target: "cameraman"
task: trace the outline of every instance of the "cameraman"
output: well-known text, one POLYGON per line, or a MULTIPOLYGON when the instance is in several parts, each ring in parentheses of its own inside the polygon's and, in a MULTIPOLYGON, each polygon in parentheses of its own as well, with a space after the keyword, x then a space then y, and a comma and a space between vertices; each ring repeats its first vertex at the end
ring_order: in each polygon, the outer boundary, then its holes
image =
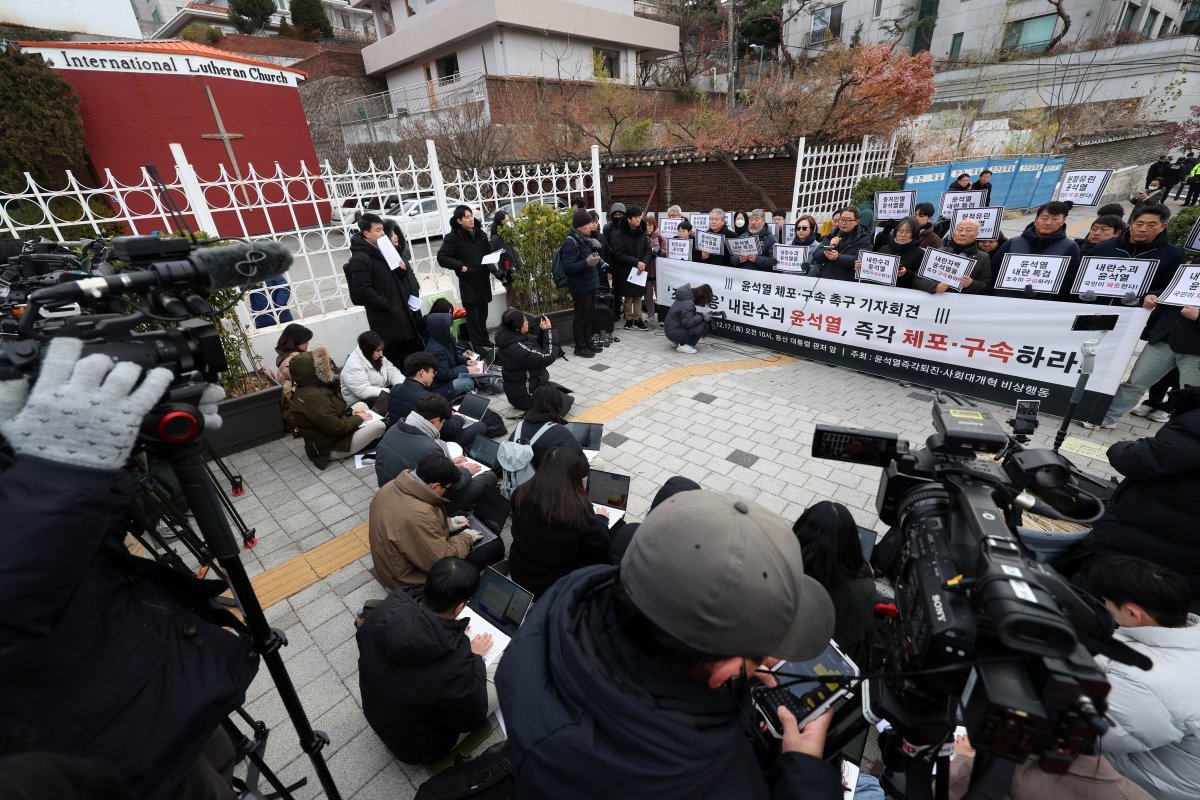
MULTIPOLYGON (((228 778, 233 755, 228 736, 213 734, 222 719, 241 703, 259 664, 250 643, 222 629, 237 622, 210 603, 224 583, 195 580, 126 551, 118 522, 136 486, 124 467, 146 413, 157 404, 174 377, 169 369, 152 369, 138 385, 142 369, 98 353, 81 359, 82 342, 56 338, 49 347, 31 392, 22 376, 0 375, 0 431, 10 450, 0 451, 0 504, 7 517, 0 544, 0 751, 40 751, 96 759, 117 770, 135 798, 233 798, 228 778)), ((214 406, 222 393, 210 386, 199 403, 211 427, 220 425, 214 406)))
POLYGON ((758 670, 776 657, 809 658, 825 650, 833 629, 833 606, 823 588, 803 572, 801 548, 785 522, 760 506, 724 493, 697 490, 678 493, 654 509, 642 523, 618 566, 589 566, 563 577, 538 601, 504 653, 496 683, 512 749, 517 795, 525 800, 652 797, 656 800, 761 800, 768 798, 839 800, 843 795, 839 771, 821 759, 830 715, 824 714, 801 731, 795 718, 781 706, 778 712, 785 732, 781 753, 766 776, 759 767, 751 743, 750 687, 755 679, 774 686, 774 677, 758 670))

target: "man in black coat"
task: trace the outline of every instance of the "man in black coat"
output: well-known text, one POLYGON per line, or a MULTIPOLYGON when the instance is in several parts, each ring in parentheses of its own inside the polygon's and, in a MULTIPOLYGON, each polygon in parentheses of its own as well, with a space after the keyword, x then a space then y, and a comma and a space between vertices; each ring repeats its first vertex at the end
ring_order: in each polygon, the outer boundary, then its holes
POLYGON ((1150 184, 1157 178, 1160 183, 1164 181, 1171 163, 1169 155, 1164 155, 1149 167, 1146 177, 1146 187, 1149 191, 1150 184))
MULTIPOLYGON (((411 412, 415 410, 420 399, 431 394, 438 396, 431 388, 438 366, 433 355, 425 351, 408 355, 403 363, 401 370, 405 377, 404 382, 393 386, 389 392, 388 421, 393 424, 406 420, 411 412)), ((482 421, 467 422, 465 418, 457 415, 441 427, 441 440, 457 443, 465 450, 473 444, 476 436, 485 433, 486 427, 482 421)))
POLYGON ((573 313, 572 330, 574 341, 574 355, 589 359, 601 351, 592 346, 592 320, 595 309, 596 293, 599 287, 598 267, 602 257, 593 250, 591 234, 596 224, 586 210, 576 210, 572 217, 572 229, 560 248, 560 263, 567 278, 567 287, 573 299, 573 313))
POLYGON ((385 344, 384 355, 395 364, 402 363, 406 355, 423 349, 419 311, 419 286, 412 270, 404 266, 391 269, 377 243, 384 235, 383 221, 378 215, 367 213, 358 220, 359 232, 353 235, 350 242, 351 257, 345 267, 352 302, 365 307, 369 328, 382 336, 385 344), (411 306, 414 300, 418 307, 415 311, 411 306))
POLYGON ((1171 393, 1174 415, 1154 436, 1116 443, 1109 448, 1107 455, 1112 466, 1124 476, 1105 512, 1071 559, 1088 561, 1116 554, 1137 556, 1177 571, 1187 579, 1196 598, 1200 598, 1200 549, 1196 545, 1197 518, 1196 499, 1200 494, 1200 387, 1189 386, 1171 393))
POLYGON ((871 244, 871 234, 860 225, 858 208, 850 204, 836 212, 833 217, 834 228, 822 241, 822 247, 814 252, 813 259, 814 276, 822 278, 846 281, 856 280, 854 265, 858 258, 859 252, 871 244))
POLYGON ((647 329, 641 315, 641 300, 645 294, 645 287, 628 280, 630 274, 635 271, 639 274, 645 274, 650 257, 650 245, 642 221, 642 210, 636 206, 630 206, 625 217, 618 222, 610 233, 610 272, 613 290, 623 304, 624 329, 628 330, 636 327, 641 330, 647 329))
POLYGON ((487 662, 486 656, 495 646, 489 633, 473 633, 466 618, 456 619, 477 590, 480 578, 478 569, 466 560, 448 557, 433 564, 418 602, 402 587, 395 590, 377 607, 370 612, 356 634, 359 651, 359 677, 363 711, 369 724, 398 760, 411 764, 430 763, 448 754, 461 735, 481 728, 496 707, 495 691, 490 681, 497 661, 487 662))
POLYGON ((460 205, 455 208, 450 223, 451 230, 444 238, 436 259, 440 266, 456 274, 459 280, 460 301, 467 313, 466 324, 469 339, 473 350, 478 353, 495 346, 488 337, 487 324, 488 307, 492 299, 491 274, 488 265, 482 263, 482 259, 491 252, 491 245, 487 236, 477 223, 469 206, 460 205))
MULTIPOLYGON (((736 233, 726 225, 725 212, 719 208, 715 208, 710 211, 708 230, 703 233, 720 235, 725 238, 736 238, 736 233)), ((723 241, 721 253, 712 254, 696 249, 696 259, 709 265, 722 266, 730 266, 731 260, 723 241)))

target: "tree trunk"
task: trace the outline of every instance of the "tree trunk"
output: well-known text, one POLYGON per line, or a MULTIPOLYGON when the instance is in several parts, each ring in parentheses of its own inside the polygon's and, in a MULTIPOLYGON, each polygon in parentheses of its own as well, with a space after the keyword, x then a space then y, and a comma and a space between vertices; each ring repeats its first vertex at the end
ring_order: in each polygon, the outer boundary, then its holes
POLYGON ((1049 53, 1065 38, 1071 26, 1072 21, 1070 17, 1066 12, 1064 8, 1064 0, 1048 0, 1063 23, 1062 30, 1046 45, 1045 52, 1049 53))
POLYGON ((780 207, 770 196, 763 187, 753 182, 742 172, 731 158, 724 154, 719 154, 718 157, 721 161, 734 175, 741 186, 751 190, 764 204, 764 208, 769 211, 780 207))

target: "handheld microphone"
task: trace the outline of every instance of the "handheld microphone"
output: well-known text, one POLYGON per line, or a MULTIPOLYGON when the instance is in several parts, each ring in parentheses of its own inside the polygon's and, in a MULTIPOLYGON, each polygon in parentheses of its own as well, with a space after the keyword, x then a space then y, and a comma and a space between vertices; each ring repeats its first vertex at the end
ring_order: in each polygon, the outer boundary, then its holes
POLYGON ((144 269, 119 272, 111 276, 87 278, 36 291, 30 295, 30 301, 41 304, 70 300, 99 298, 105 294, 169 289, 198 288, 207 292, 252 286, 284 274, 293 261, 292 253, 285 247, 274 241, 196 249, 185 259, 156 262, 144 269))

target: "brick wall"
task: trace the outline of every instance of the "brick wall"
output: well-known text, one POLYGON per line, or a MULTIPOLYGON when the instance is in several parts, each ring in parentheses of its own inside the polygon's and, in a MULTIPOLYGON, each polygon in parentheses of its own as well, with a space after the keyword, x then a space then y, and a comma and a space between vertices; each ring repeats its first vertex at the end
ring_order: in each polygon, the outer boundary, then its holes
POLYGON ((774 154, 756 154, 753 159, 744 155, 733 162, 749 181, 762 187, 770 197, 770 204, 750 187, 744 186, 736 175, 720 160, 651 159, 649 164, 614 161, 602 165, 603 196, 605 210, 612 202, 634 203, 644 207, 656 185, 657 193, 653 210, 661 211, 673 204, 678 204, 687 212, 706 211, 716 206, 728 210, 750 210, 756 208, 790 208, 796 164, 794 157, 782 151, 774 154))
MULTIPOLYGON (((334 76, 361 78, 366 78, 365 68, 360 51, 349 52, 323 51, 294 63, 293 68, 305 71, 308 82, 334 76)), ((381 78, 373 79, 380 88, 375 91, 386 91, 386 82, 381 78)))
MULTIPOLYGON (((571 102, 588 106, 595 88, 592 83, 577 81, 559 81, 528 77, 487 75, 486 80, 492 121, 501 124, 517 124, 530 121, 545 103, 571 102)), ((656 87, 635 87, 651 100, 653 119, 681 117, 691 114, 695 107, 695 100, 681 98, 675 90, 656 87)))
POLYGON ((326 43, 310 42, 276 36, 254 36, 234 33, 225 35, 211 46, 228 52, 249 55, 282 57, 287 58, 304 59, 322 52, 334 52, 361 53, 361 47, 326 43))

